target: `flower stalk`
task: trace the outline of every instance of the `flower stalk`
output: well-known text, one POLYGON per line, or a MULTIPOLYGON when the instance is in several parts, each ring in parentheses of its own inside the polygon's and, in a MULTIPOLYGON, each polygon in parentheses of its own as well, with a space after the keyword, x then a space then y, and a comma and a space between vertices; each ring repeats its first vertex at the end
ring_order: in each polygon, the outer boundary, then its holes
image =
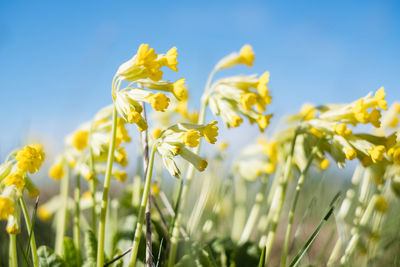
POLYGON ((58 255, 62 255, 63 249, 63 241, 65 233, 67 216, 68 210, 69 188, 70 170, 66 163, 65 167, 66 173, 61 182, 61 189, 62 203, 62 207, 58 215, 58 221, 56 233, 56 239, 55 250, 58 255))
POLYGON ((29 239, 31 250, 32 258, 34 267, 39 267, 37 255, 37 251, 35 239, 34 232, 32 228, 32 224, 28 211, 24 198, 21 196, 19 199, 19 203, 21 207, 24 217, 26 224, 27 230, 30 235, 30 241, 29 239))
POLYGON ((271 216, 268 220, 268 225, 270 225, 268 233, 266 237, 266 241, 265 246, 266 246, 265 255, 265 263, 269 262, 267 261, 272 248, 276 233, 277 228, 281 213, 286 193, 289 177, 291 170, 291 166, 298 132, 296 129, 294 136, 292 140, 290 152, 286 160, 284 172, 280 182, 279 186, 276 191, 273 199, 270 212, 271 216))
POLYGON ((139 209, 139 214, 138 214, 136 226, 134 238, 131 252, 131 256, 129 266, 131 267, 135 266, 136 261, 137 257, 138 249, 140 241, 142 230, 145 214, 145 210, 148 202, 150 190, 151 183, 151 179, 156 148, 157 147, 153 146, 152 149, 150 157, 149 162, 148 168, 146 172, 146 177, 143 194, 142 196, 141 203, 139 209))
POLYGON ((111 178, 112 171, 112 167, 114 160, 115 143, 116 139, 117 119, 117 113, 116 108, 114 103, 113 109, 112 122, 112 132, 111 141, 109 147, 106 172, 104 182, 103 193, 101 205, 100 222, 99 221, 98 237, 97 260, 97 267, 102 267, 104 262, 104 249, 105 229, 107 208, 109 199, 109 190, 111 178))
POLYGON ((16 240, 16 234, 9 234, 9 266, 12 267, 16 267, 18 266, 17 259, 16 240))
POLYGON ((292 230, 294 218, 294 216, 301 190, 302 190, 306 175, 311 165, 315 155, 318 150, 317 146, 315 146, 312 151, 307 160, 307 161, 306 165, 302 171, 297 183, 294 199, 291 206, 289 213, 288 225, 286 229, 285 239, 284 240, 282 256, 281 261, 281 267, 287 266, 286 265, 287 257, 290 239, 290 235, 292 230))
MULTIPOLYGON (((194 176, 195 168, 193 165, 189 165, 187 172, 186 179, 184 182, 181 193, 180 199, 180 204, 177 208, 176 220, 175 220, 172 232, 170 252, 168 262, 168 267, 172 267, 174 265, 175 261, 178 244, 181 225, 182 215, 188 195, 190 187, 192 181, 194 176)), ((203 96, 199 115, 198 124, 204 124, 206 112, 207 103, 207 97, 203 96)), ((199 145, 194 149, 194 153, 198 155, 200 150, 201 138, 199 141, 199 145)), ((215 72, 212 72, 208 80, 207 85, 208 87, 210 83, 215 72)), ((207 92, 207 88, 206 86, 205 95, 207 92)))

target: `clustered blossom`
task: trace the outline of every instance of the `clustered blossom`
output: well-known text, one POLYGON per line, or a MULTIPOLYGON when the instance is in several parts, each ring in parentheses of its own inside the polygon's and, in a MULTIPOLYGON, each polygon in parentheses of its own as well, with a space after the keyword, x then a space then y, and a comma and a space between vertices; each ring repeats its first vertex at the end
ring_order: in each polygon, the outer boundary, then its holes
POLYGON ((28 173, 33 174, 39 170, 45 158, 45 155, 41 145, 37 144, 31 144, 33 145, 28 145, 12 153, 7 157, 7 161, 0 165, 0 220, 8 220, 6 229, 9 234, 18 234, 20 231, 19 217, 20 219, 20 209, 17 204, 20 197, 22 197, 22 193, 25 189, 30 197, 34 198, 38 196, 40 192, 28 176, 28 173), (9 159, 14 156, 14 159, 9 159))
POLYGON ((205 125, 201 125, 188 123, 179 123, 170 127, 163 131, 158 133, 157 139, 154 141, 154 145, 160 155, 165 166, 171 175, 175 177, 179 177, 181 173, 180 169, 178 168, 174 158, 179 155, 194 166, 194 167, 200 171, 204 171, 208 164, 206 160, 194 153, 190 149, 198 146, 200 142, 200 138, 202 137, 212 144, 213 144, 217 141, 216 137, 218 134, 218 127, 216 126, 217 122, 215 121, 205 125))
MULTIPOLYGON (((91 180, 95 178, 95 173, 103 173, 105 168, 100 165, 106 161, 109 147, 112 119, 112 106, 108 106, 99 111, 95 116, 93 120, 82 125, 73 133, 66 137, 65 148, 62 154, 56 157, 55 161, 49 172, 49 176, 56 180, 62 179, 65 175, 66 167, 71 168, 75 174, 85 178, 87 180, 91 180), (93 163, 94 168, 91 167, 92 156, 95 163, 93 163)), ((128 156, 122 143, 129 143, 131 139, 125 126, 127 122, 119 117, 117 121, 116 138, 116 148, 114 152, 114 161, 124 168, 128 163, 128 156)), ((118 180, 123 182, 128 175, 124 172, 116 169, 114 177, 118 180)))
POLYGON ((269 175, 274 173, 276 169, 276 165, 278 161, 278 144, 274 139, 268 140, 264 138, 260 138, 257 142, 249 145, 244 148, 240 153, 235 160, 233 169, 238 172, 240 176, 248 181, 252 182, 259 178, 263 175, 269 175))
POLYGON ((141 44, 136 55, 131 59, 120 66, 116 74, 113 84, 112 94, 115 102, 116 108, 121 117, 126 121, 137 125, 139 131, 143 131, 147 129, 148 125, 141 114, 143 109, 139 102, 145 102, 150 104, 154 110, 163 112, 167 109, 170 103, 170 98, 163 93, 172 93, 177 100, 185 100, 187 97, 187 90, 185 86, 185 79, 181 78, 174 82, 170 82, 162 79, 163 75, 161 69, 164 65, 174 71, 177 71, 177 51, 176 47, 171 48, 166 54, 156 54, 154 48, 149 48, 149 44, 141 44), (122 81, 127 81, 131 83, 128 86, 120 90, 122 81), (153 93, 153 90, 162 92, 157 92, 153 93))
MULTIPOLYGON (((265 130, 269 124, 272 114, 264 114, 267 105, 271 104, 271 98, 268 87, 269 77, 269 72, 265 72, 261 76, 251 75, 239 75, 225 78, 218 80, 208 89, 207 96, 208 103, 213 114, 222 118, 227 127, 238 127, 243 121, 243 117, 248 119, 251 124, 257 123, 261 132, 265 130)), ((254 55, 250 46, 245 45, 239 53, 234 53, 221 60, 216 66, 214 71, 231 67, 238 64, 244 64, 251 67, 254 59, 254 55)))
MULTIPOLYGON (((384 89, 380 88, 374 95, 370 94, 349 104, 329 104, 317 107, 313 107, 309 105, 303 107, 300 113, 289 118, 289 121, 300 120, 299 128, 301 133, 309 133, 308 137, 308 141, 304 141, 304 144, 310 146, 318 144, 320 149, 316 156, 322 169, 326 169, 329 165, 329 160, 324 156, 326 152, 336 161, 339 166, 345 166, 345 160, 351 160, 358 158, 365 167, 388 158, 387 151, 395 144, 396 134, 391 134, 387 136, 377 136, 370 134, 358 134, 354 133, 350 126, 355 126, 360 123, 365 124, 370 123, 373 127, 380 128, 381 110, 387 110, 387 106, 384 89)), ((310 152, 312 148, 308 148, 307 151, 310 152)))

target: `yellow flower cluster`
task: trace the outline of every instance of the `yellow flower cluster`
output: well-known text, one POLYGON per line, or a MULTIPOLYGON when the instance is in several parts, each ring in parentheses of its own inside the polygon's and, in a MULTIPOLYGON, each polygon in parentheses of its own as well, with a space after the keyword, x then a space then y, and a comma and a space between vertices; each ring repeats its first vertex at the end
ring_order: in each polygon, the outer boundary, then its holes
MULTIPOLYGON (((258 79, 256 75, 241 75, 224 78, 217 81, 207 90, 206 95, 211 110, 216 116, 220 116, 228 127, 239 127, 243 122, 242 116, 248 119, 251 124, 257 123, 261 132, 265 130, 269 124, 272 114, 264 114, 267 105, 271 103, 271 98, 268 87, 269 77, 269 72, 264 72, 258 79)), ((252 66, 254 59, 254 54, 250 45, 244 45, 239 53, 233 53, 222 59, 214 68, 213 72, 231 67, 239 64, 243 64, 247 66, 252 66)))
POLYGON ((8 219, 8 217, 14 213, 14 204, 12 200, 8 197, 0 196, 0 220, 4 220, 8 219))
POLYGON ((218 127, 216 126, 217 122, 214 121, 206 125, 202 125, 187 123, 181 123, 174 125, 163 131, 157 130, 156 136, 158 137, 155 141, 155 145, 162 159, 165 166, 172 176, 179 177, 180 175, 180 171, 173 158, 179 155, 194 166, 194 167, 200 171, 204 171, 208 164, 206 160, 202 158, 187 148, 187 147, 191 148, 199 146, 200 138, 203 137, 209 142, 213 144, 217 141, 216 137, 218 134, 218 127))
POLYGON ((29 171, 30 173, 34 173, 38 171, 43 161, 44 161, 45 155, 40 144, 34 144, 33 145, 27 146, 17 152, 15 158, 17 161, 17 165, 19 169, 25 172, 29 171))
POLYGON ((165 111, 168 107, 170 103, 170 99, 163 93, 159 92, 153 93, 142 88, 172 93, 176 99, 184 101, 187 97, 187 90, 185 86, 185 79, 179 79, 175 82, 171 82, 162 80, 163 73, 160 68, 165 66, 177 72, 177 51, 176 47, 171 48, 165 55, 162 54, 158 55, 153 48, 149 48, 149 44, 141 44, 135 56, 130 60, 121 65, 117 72, 113 83, 112 94, 118 112, 124 120, 130 123, 135 123, 140 131, 144 131, 148 128, 147 123, 141 115, 142 109, 140 102, 147 102, 157 111, 165 111), (126 88, 120 90, 121 83, 123 80, 131 82, 126 88))

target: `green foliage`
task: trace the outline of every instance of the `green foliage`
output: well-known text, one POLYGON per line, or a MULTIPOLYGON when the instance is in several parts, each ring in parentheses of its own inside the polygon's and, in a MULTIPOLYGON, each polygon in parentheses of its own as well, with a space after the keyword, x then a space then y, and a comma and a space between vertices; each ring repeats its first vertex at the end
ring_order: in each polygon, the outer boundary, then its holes
POLYGON ((89 230, 85 232, 84 248, 85 246, 86 259, 83 266, 85 267, 89 267, 96 266, 97 252, 97 239, 94 233, 90 230, 89 230))
POLYGON ((76 248, 72 239, 68 237, 64 237, 63 256, 63 257, 66 263, 67 262, 70 267, 79 267, 81 262, 81 259, 80 250, 76 248))
POLYGON ((38 256, 39 266, 42 267, 67 267, 67 265, 62 258, 57 255, 53 250, 46 246, 40 246, 38 250, 38 256))

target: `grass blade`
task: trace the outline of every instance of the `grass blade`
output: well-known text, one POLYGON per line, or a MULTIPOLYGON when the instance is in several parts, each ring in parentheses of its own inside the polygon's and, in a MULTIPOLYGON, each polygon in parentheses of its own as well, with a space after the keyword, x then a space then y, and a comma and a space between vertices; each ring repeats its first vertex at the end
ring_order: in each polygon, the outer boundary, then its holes
POLYGON ((266 246, 264 246, 262 250, 259 262, 258 267, 264 267, 265 263, 265 256, 266 246))
POLYGON ((335 196, 331 202, 330 207, 330 208, 323 218, 320 223, 316 229, 299 252, 297 254, 295 257, 289 265, 289 267, 294 267, 298 265, 306 252, 309 248, 319 233, 323 226, 327 221, 333 213, 333 212, 335 208, 335 204, 340 196, 340 192, 335 195, 335 196))

